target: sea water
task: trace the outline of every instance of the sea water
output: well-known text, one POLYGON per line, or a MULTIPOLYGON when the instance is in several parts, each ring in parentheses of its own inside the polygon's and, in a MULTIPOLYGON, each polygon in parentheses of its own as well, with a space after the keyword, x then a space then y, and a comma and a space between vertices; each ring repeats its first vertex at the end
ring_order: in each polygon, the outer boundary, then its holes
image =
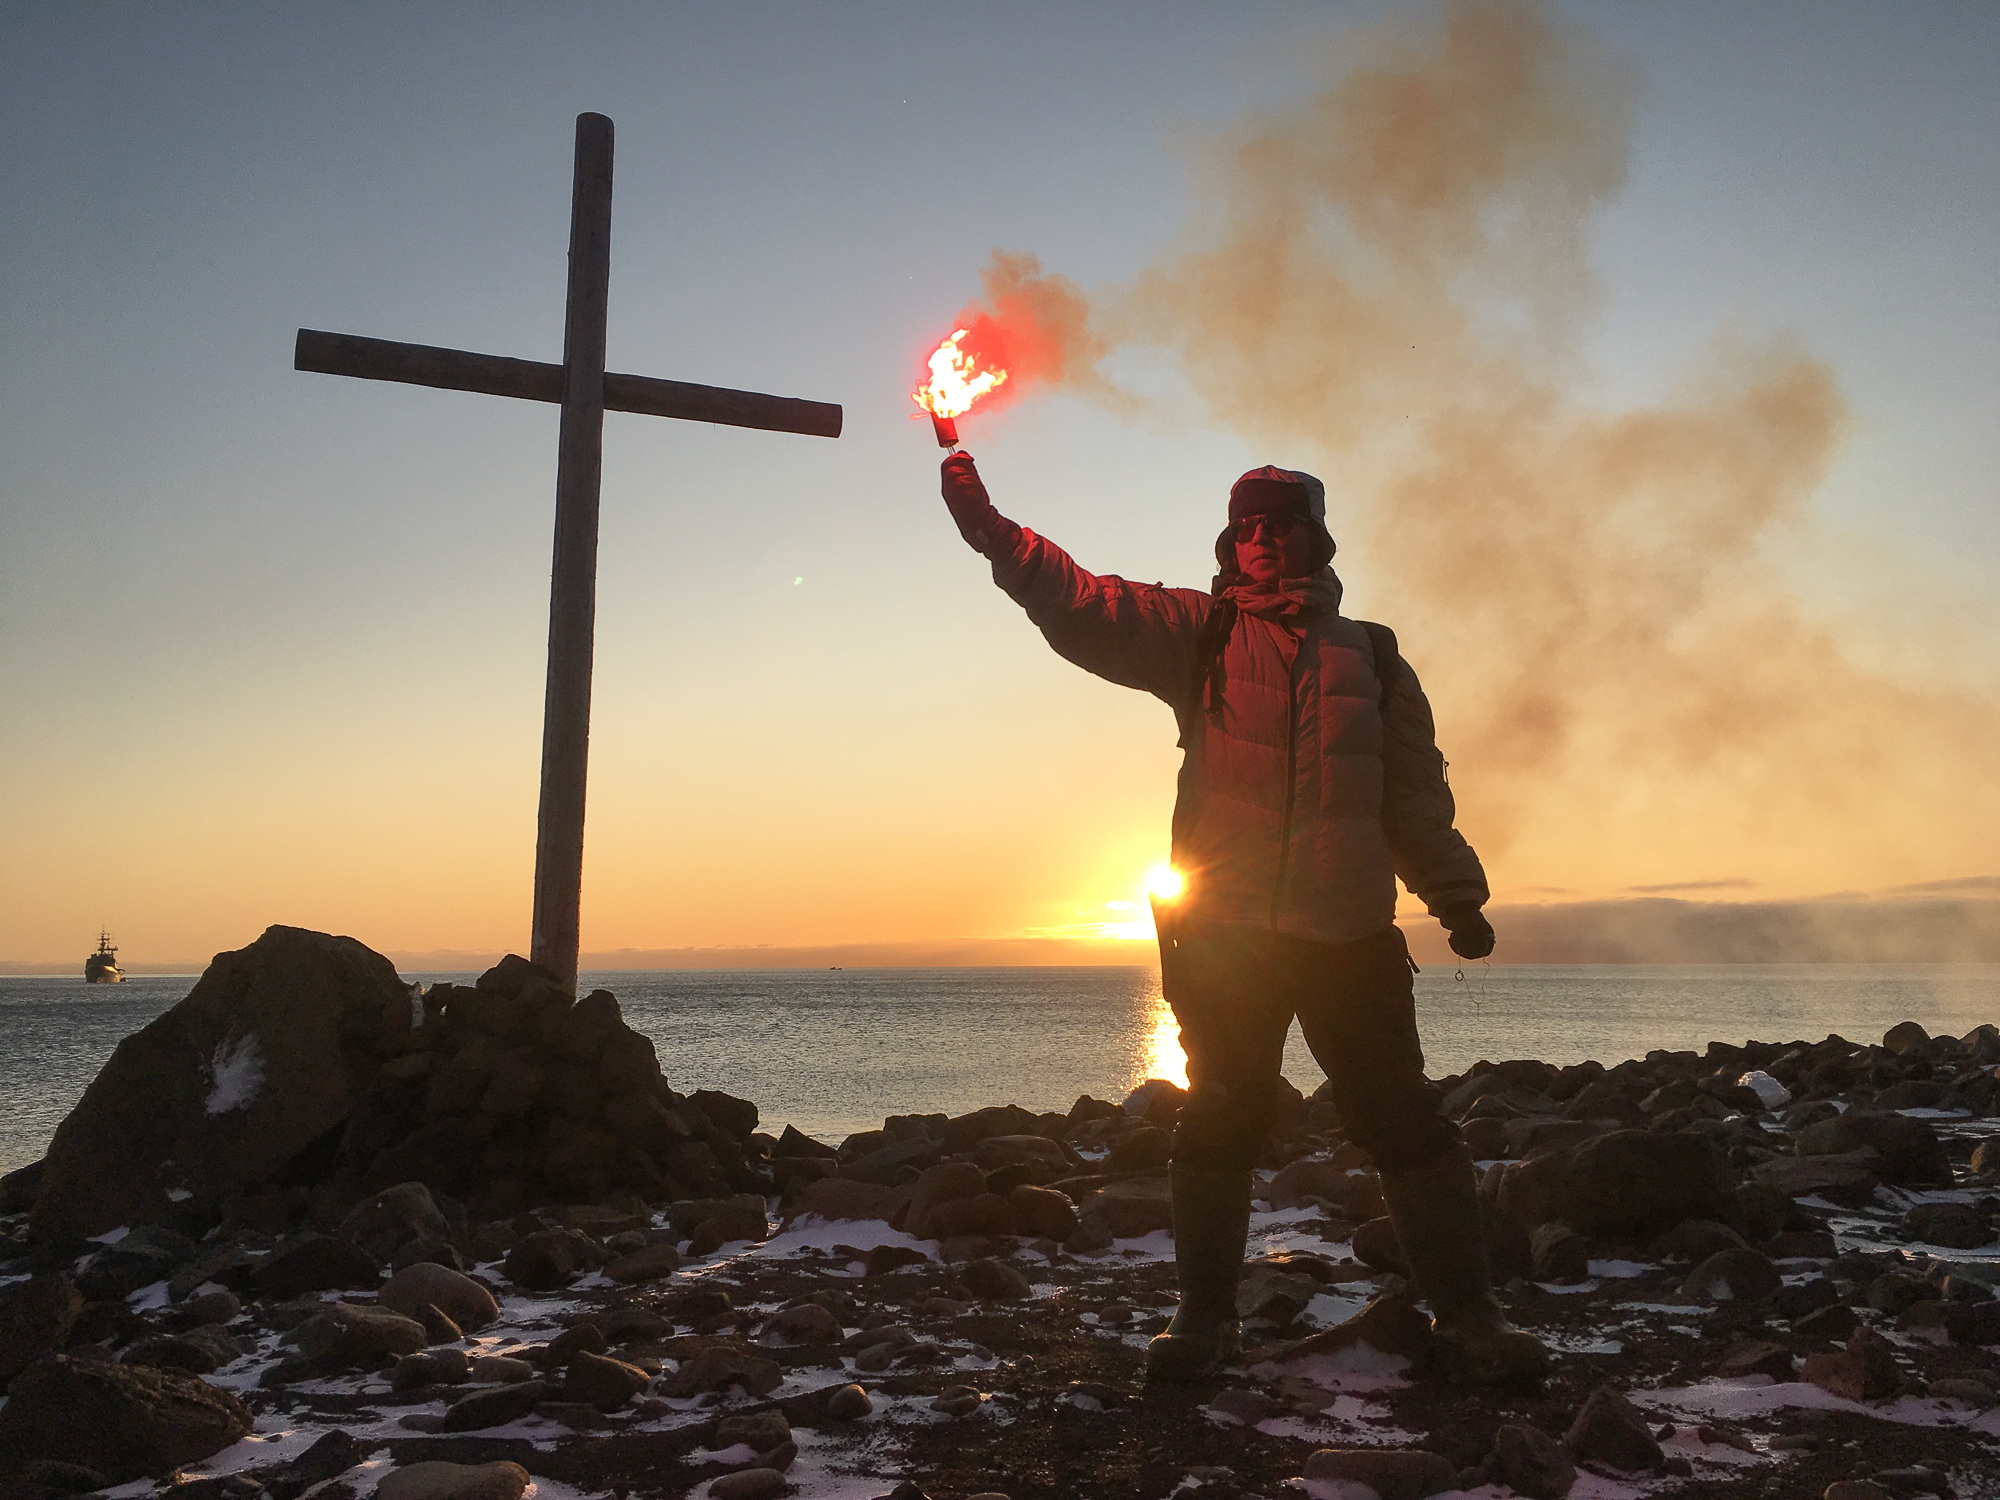
MULTIPOLYGON (((1148 1076, 1182 1079, 1182 1060, 1155 967, 1113 967, 585 972, 581 985, 614 991, 629 1023, 654 1039, 664 1073, 676 1089, 716 1088, 755 1101, 772 1133, 789 1124, 829 1141, 880 1124, 886 1113, 960 1112, 994 1103, 1065 1111, 1080 1093, 1116 1100, 1148 1076)), ((1830 1033, 1870 1043, 1903 1019, 1955 1036, 2000 1017, 2000 965, 1428 966, 1416 980, 1420 1026, 1432 1076, 1461 1072, 1477 1059, 1536 1057, 1560 1064, 1593 1057, 1609 1064, 1656 1049, 1702 1048, 1709 1042, 1816 1040, 1830 1033)), ((78 978, 0 978, 0 1172, 32 1162, 118 1043, 187 994, 194 977, 143 976, 117 986, 87 986, 78 978)), ((1317 1088, 1323 1076, 1293 1028, 1284 1072, 1304 1092, 1317 1088)), ((470 981, 473 975, 412 974, 405 979, 470 981)))

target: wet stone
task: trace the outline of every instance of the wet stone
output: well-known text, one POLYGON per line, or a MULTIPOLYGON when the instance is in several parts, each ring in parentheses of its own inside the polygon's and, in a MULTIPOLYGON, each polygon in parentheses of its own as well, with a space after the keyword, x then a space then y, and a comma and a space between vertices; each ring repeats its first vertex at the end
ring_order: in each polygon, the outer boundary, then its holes
POLYGON ((1593 1393, 1579 1409, 1563 1441, 1574 1459, 1600 1462, 1628 1473, 1657 1469, 1665 1455, 1640 1412, 1618 1390, 1607 1384, 1593 1393))
POLYGON ((525 1360, 501 1355, 488 1355, 470 1360, 468 1375, 471 1380, 482 1383, 514 1384, 533 1379, 536 1373, 534 1366, 525 1360))
POLYGON ((1993 1242, 1994 1234, 1983 1216, 1970 1205, 1955 1203, 1924 1203, 1912 1207, 1904 1214, 1901 1226, 1903 1237, 1908 1240, 1953 1249, 1971 1249, 1985 1247, 1993 1242))
POLYGON ((1342 1481, 1369 1486, 1382 1500, 1420 1500, 1456 1487, 1457 1471, 1449 1459, 1428 1451, 1379 1448, 1323 1449, 1312 1454, 1305 1463, 1304 1476, 1309 1481, 1342 1481))
POLYGON ((443 1415, 439 1430, 447 1432, 470 1432, 506 1425, 528 1415, 547 1393, 546 1384, 538 1379, 475 1393, 451 1404, 443 1415))
POLYGON ((1525 1424, 1503 1424, 1497 1429, 1484 1471, 1492 1481, 1504 1483, 1531 1500, 1561 1500, 1575 1483, 1576 1471, 1573 1461, 1558 1442, 1536 1428, 1525 1424))
POLYGON ((982 1403, 981 1393, 974 1387, 963 1385, 947 1387, 930 1402, 931 1409, 954 1417, 962 1417, 978 1410, 982 1403))
POLYGON ((1727 1301, 1756 1302, 1772 1296, 1782 1286, 1782 1277, 1768 1256, 1757 1250, 1746 1247, 1735 1247, 1718 1251, 1704 1259, 1688 1276, 1682 1288, 1683 1295, 1705 1301, 1727 1301))
POLYGON ((530 1480, 527 1471, 518 1464, 509 1462, 470 1465, 439 1461, 426 1461, 407 1465, 384 1476, 376 1489, 377 1500, 519 1500, 530 1480))
POLYGON ((991 1258, 972 1261, 960 1272, 965 1285, 975 1295, 988 1300, 1022 1300, 1030 1296, 1031 1288, 1027 1278, 1017 1270, 1003 1262, 991 1258))
POLYGON ((707 1494, 711 1500, 769 1500, 787 1493, 792 1488, 783 1471, 765 1467, 752 1467, 718 1477, 709 1484, 707 1494))
POLYGON ((720 1449, 742 1444, 761 1452, 775 1447, 791 1439, 790 1428, 783 1413, 775 1409, 726 1417, 719 1422, 711 1442, 713 1447, 720 1449))
POLYGON ((564 1400, 585 1403, 605 1412, 616 1410, 645 1390, 650 1383, 650 1376, 643 1370, 611 1357, 580 1351, 570 1361, 563 1389, 564 1400))
POLYGON ((838 1387, 827 1396, 823 1410, 828 1418, 837 1421, 855 1421, 867 1416, 873 1411, 873 1404, 866 1391, 856 1383, 838 1387))

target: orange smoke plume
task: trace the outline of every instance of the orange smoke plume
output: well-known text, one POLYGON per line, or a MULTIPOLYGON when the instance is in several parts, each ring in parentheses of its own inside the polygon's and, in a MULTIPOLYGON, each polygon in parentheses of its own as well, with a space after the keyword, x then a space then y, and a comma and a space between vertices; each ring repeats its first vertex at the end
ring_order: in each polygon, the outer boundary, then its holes
POLYGON ((952 330, 926 358, 926 371, 911 394, 921 411, 943 418, 960 417, 976 404, 985 412, 1037 387, 1069 386, 1090 389, 1097 385, 1096 365, 1106 348, 1088 329, 1089 303, 1082 291, 1066 277, 1045 274, 1035 255, 998 253, 982 273, 983 295, 961 311, 952 330))
POLYGON ((1356 612, 1395 624, 1432 693, 1466 828, 1506 885, 1554 879, 1573 892, 1728 874, 1776 891, 1916 881, 1989 868, 2000 833, 2000 803, 1981 796, 2000 729, 2000 701, 1968 673, 1953 680, 1950 653, 1914 638, 1914 620, 1825 619, 1787 587, 1784 565, 1821 535, 1810 507, 1851 422, 1833 369, 1785 335, 1717 340, 1708 358, 1663 400, 1607 411, 1585 376, 1600 294, 1590 255, 1595 217, 1626 184, 1637 76, 1548 0, 1447 0, 1307 58, 1323 75, 1293 100, 1244 114, 1195 152, 1195 211, 1177 245, 1128 284, 1085 296, 1026 256, 997 255, 987 273, 988 324, 966 317, 967 345, 1028 329, 1001 357, 1014 374, 1005 391, 1059 383, 1073 394, 1138 407, 1097 373, 1111 347, 1145 350, 1183 379, 1186 405, 1279 461, 1321 465, 1356 612), (1886 623, 1890 670, 1868 664, 1886 623))

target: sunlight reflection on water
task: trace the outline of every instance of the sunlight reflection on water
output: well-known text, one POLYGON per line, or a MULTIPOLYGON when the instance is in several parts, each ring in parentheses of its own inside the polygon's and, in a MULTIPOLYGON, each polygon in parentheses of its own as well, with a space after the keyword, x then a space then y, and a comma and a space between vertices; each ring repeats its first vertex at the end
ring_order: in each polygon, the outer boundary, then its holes
MULTIPOLYGON (((1117 1101, 1148 1076, 1185 1081, 1184 1062, 1155 967, 1085 968, 586 972, 583 983, 615 992, 630 1023, 654 1039, 666 1077, 678 1089, 717 1088, 755 1101, 773 1133, 787 1123, 830 1140, 879 1124, 886 1113, 958 1112, 1000 1102, 1065 1112, 1082 1092, 1117 1101)), ((1871 1043, 1905 1018, 1956 1036, 2000 1016, 2000 964, 1908 966, 1473 966, 1462 983, 1447 968, 1428 966, 1417 980, 1420 1030, 1431 1075, 1459 1073, 1478 1058, 1538 1057, 1560 1064, 1592 1056, 1609 1064, 1659 1047, 1700 1049, 1709 1040, 1816 1040, 1831 1031, 1871 1043)), ((86 987, 79 978, 0 978, 0 1171, 32 1161, 119 1042, 188 992, 192 977, 147 977, 120 986, 86 987)), ((1309 1094, 1323 1079, 1294 1027, 1285 1052, 1284 1074, 1309 1094)))
POLYGON ((1147 1061, 1141 1078, 1159 1078, 1167 1080, 1182 1088, 1187 1088, 1186 1055, 1179 1041, 1180 1029, 1171 1009, 1163 996, 1156 993, 1153 999, 1151 1013, 1152 1027, 1148 1042, 1147 1061))

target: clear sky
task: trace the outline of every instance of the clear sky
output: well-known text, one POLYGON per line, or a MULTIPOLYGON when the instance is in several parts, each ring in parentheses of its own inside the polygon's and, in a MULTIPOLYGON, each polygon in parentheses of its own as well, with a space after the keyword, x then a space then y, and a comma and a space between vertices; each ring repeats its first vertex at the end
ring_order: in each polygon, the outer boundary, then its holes
MULTIPOLYGON (((1176 753, 1168 710, 1062 664, 989 582, 940 509, 929 429, 907 420, 910 379, 997 249, 1029 252, 1129 319, 1137 286, 1228 232, 1227 142, 1268 118, 1297 133, 1388 28, 1422 52, 1442 10, 1417 5, 0 5, 0 959, 81 958, 102 921, 142 961, 238 947, 274 920, 350 933, 381 949, 521 948, 527 937, 557 414, 553 407, 291 372, 298 326, 558 359, 574 115, 596 109, 617 121, 610 366, 844 403, 838 442, 614 415, 607 420, 584 949, 1096 932, 1164 855, 1176 753)), ((1202 587, 1228 481, 1267 460, 1326 472, 1351 612, 1395 624, 1432 691, 1466 826, 1507 898, 1707 883, 1772 896, 1990 875, 2000 812, 1972 745, 1992 746, 2000 593, 2000 7, 1809 3, 1460 7, 1563 31, 1605 174, 1588 192, 1549 167, 1567 235, 1530 270, 1456 261, 1435 295, 1476 300, 1484 277, 1530 301, 1555 278, 1563 305, 1479 336, 1573 416, 1518 464, 1578 496, 1530 513, 1483 504, 1476 474, 1427 510, 1426 457, 1368 458, 1323 405, 1233 413, 1181 321, 1119 345, 1112 372, 1154 393, 1141 409, 1049 391, 965 430, 1002 507, 1102 570, 1202 587), (1708 609, 1671 663, 1650 654, 1685 623, 1636 595, 1549 617, 1548 593, 1611 586, 1504 557, 1527 534, 1544 560, 1601 523, 1588 474, 1624 474, 1636 428, 1600 414, 1709 411, 1688 388, 1714 381, 1750 393, 1672 441, 1757 455, 1767 429, 1792 433, 1777 476, 1698 504, 1709 525, 1752 516, 1719 572, 1674 524, 1678 490, 1623 513, 1620 558, 1756 609, 1708 609), (1553 683, 1576 727, 1531 754, 1502 731, 1520 682, 1553 683), (1653 679, 1687 671, 1709 684, 1651 735, 1653 679), (1811 410, 1771 417, 1735 349, 1811 410), (1740 754, 1692 753, 1676 735, 1696 721, 1740 754)), ((1429 403, 1462 416, 1473 399, 1436 366, 1367 388, 1429 403)))

